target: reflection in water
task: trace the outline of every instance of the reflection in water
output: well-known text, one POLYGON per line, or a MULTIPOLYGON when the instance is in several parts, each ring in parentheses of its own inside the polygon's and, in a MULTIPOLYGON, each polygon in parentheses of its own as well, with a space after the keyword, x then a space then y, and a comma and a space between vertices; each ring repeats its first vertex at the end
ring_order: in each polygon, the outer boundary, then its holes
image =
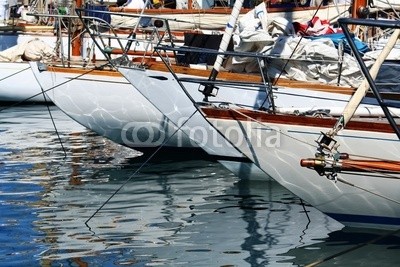
POLYGON ((284 256, 290 256, 290 260, 286 260, 286 262, 295 264, 299 266, 309 265, 321 262, 321 266, 397 266, 400 259, 399 248, 400 250, 400 239, 399 232, 383 231, 371 229, 359 229, 346 227, 339 231, 335 231, 329 234, 327 238, 322 239, 318 243, 289 250, 284 256))
MULTIPOLYGON (((39 106, 17 107, 8 112, 0 112, 0 213, 0 239, 4 245, 0 248, 0 261, 7 265, 68 266, 118 266, 122 265, 143 266, 278 266, 303 265, 352 245, 358 235, 341 230, 342 226, 309 206, 303 207, 299 199, 273 181, 239 179, 216 162, 202 158, 176 158, 170 154, 146 164, 136 173, 147 157, 133 150, 116 145, 90 132, 73 122, 54 107, 52 111, 66 154, 66 158, 45 109, 39 106), (102 206, 111 197, 110 201, 102 206)), ((377 250, 388 247, 397 252, 398 247, 389 242, 368 247, 377 250)), ((356 259, 341 258, 351 263, 358 263, 356 259)), ((372 236, 361 234, 366 239, 372 236)))
POLYGON ((325 237, 327 233, 340 227, 332 222, 321 221, 319 218, 327 219, 315 210, 312 225, 324 223, 326 229, 322 229, 315 235, 310 233, 303 237, 303 231, 308 223, 298 200, 283 188, 271 181, 240 181, 217 163, 200 160, 191 160, 184 162, 161 162, 149 164, 124 187, 88 224, 89 228, 85 227, 84 223, 124 181, 132 175, 140 164, 127 164, 118 168, 103 168, 85 177, 85 182, 77 186, 71 186, 65 181, 59 180, 43 199, 48 204, 39 214, 40 220, 38 224, 40 231, 46 231, 46 238, 52 241, 48 250, 42 253, 41 258, 52 262, 63 263, 73 256, 88 262, 104 262, 112 256, 114 264, 125 264, 135 262, 144 262, 153 264, 164 262, 168 265, 189 264, 195 266, 232 265, 276 263, 281 257, 276 257, 277 252, 285 252, 298 245, 313 243, 312 237, 325 237), (120 259, 115 259, 120 253, 124 251, 120 259))

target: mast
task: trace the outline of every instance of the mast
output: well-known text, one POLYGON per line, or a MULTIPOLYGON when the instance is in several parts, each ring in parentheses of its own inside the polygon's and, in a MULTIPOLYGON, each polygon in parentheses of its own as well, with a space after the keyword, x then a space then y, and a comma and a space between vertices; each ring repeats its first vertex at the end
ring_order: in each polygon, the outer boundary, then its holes
POLYGON ((368 0, 353 0, 353 2, 351 8, 351 17, 354 18, 366 18, 369 14, 368 0))
MULTIPOLYGON (((244 0, 236 0, 236 1, 232 9, 231 15, 225 29, 220 45, 218 52, 220 52, 217 56, 212 70, 209 77, 209 81, 215 81, 218 74, 223 61, 224 55, 220 53, 224 53, 227 49, 236 24, 243 4, 244 0)), ((204 101, 208 101, 208 97, 212 95, 212 92, 214 88, 214 84, 207 84, 203 90, 204 97, 204 101)))
MULTIPOLYGON (((72 50, 71 52, 73 57, 76 56, 81 56, 81 52, 82 42, 80 36, 81 31, 79 30, 75 30, 75 31, 71 33, 72 41, 71 47, 72 45, 72 50)), ((83 0, 75 0, 76 8, 81 8, 83 3, 83 0)), ((69 24, 73 23, 72 22, 70 18, 69 24)))

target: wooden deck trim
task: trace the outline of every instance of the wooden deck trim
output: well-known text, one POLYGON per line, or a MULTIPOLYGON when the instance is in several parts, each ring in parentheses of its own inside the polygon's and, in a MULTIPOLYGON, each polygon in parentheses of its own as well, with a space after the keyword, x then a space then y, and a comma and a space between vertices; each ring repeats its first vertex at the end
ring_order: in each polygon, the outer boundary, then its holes
MULTIPOLYGON (((333 85, 290 80, 280 78, 277 83, 277 86, 281 86, 293 88, 301 88, 309 90, 329 92, 350 95, 354 94, 354 88, 348 87, 344 87, 333 85)), ((218 80, 234 81, 241 82, 258 83, 262 81, 261 77, 259 75, 250 73, 238 73, 221 71, 218 75, 218 80)), ((182 74, 193 75, 204 78, 208 78, 210 74, 211 70, 201 69, 195 69, 185 66, 171 65, 173 71, 178 74, 182 74)), ((56 72, 69 72, 77 74, 81 74, 90 70, 82 68, 68 68, 52 66, 48 70, 56 72)), ((161 62, 149 62, 147 66, 148 69, 158 71, 168 72, 167 67, 161 62)), ((89 73, 95 75, 122 76, 122 75, 115 71, 98 70, 94 70, 89 73)))
POLYGON ((87 69, 83 68, 74 67, 66 68, 68 67, 49 66, 47 70, 51 72, 62 73, 68 73, 80 75, 87 73, 87 75, 109 76, 112 77, 124 77, 120 73, 114 70, 87 69))
MULTIPOLYGON (((262 123, 268 123, 290 125, 294 125, 310 127, 316 127, 320 129, 325 128, 331 128, 336 124, 337 120, 336 118, 321 118, 305 116, 301 116, 282 114, 271 114, 267 112, 243 109, 239 109, 236 111, 233 109, 227 109, 208 107, 201 107, 201 110, 206 117, 216 119, 244 121, 249 121, 250 119, 258 121, 262 123)), ((363 120, 351 121, 346 125, 346 130, 371 131, 372 128, 375 132, 386 133, 394 133, 394 131, 388 123, 384 122, 375 122, 363 120)))

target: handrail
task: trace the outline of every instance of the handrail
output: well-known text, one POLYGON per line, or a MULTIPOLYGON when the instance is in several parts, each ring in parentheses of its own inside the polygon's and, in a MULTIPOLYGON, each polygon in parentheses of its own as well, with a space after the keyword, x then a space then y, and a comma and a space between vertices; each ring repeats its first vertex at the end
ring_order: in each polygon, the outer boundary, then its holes
MULTIPOLYGON (((122 52, 121 57, 128 59, 128 57, 131 53, 130 45, 133 41, 144 45, 143 57, 148 53, 151 45, 155 46, 162 44, 165 40, 165 34, 161 35, 159 29, 162 28, 169 36, 173 36, 169 26, 168 19, 162 18, 155 16, 135 14, 130 14, 88 9, 77 8, 76 12, 81 20, 87 32, 91 37, 96 46, 97 46, 109 62, 113 61, 110 53, 113 49, 110 44, 104 41, 104 37, 108 40, 113 39, 117 41, 119 47, 114 48, 122 52), (117 32, 117 28, 112 25, 107 21, 102 18, 94 16, 90 16, 90 17, 83 15, 89 12, 92 14, 98 14, 99 16, 110 15, 133 18, 137 19, 136 24, 131 27, 123 27, 125 31, 130 31, 128 36, 121 37, 117 32), (150 32, 150 38, 142 38, 140 40, 136 34, 138 32, 150 32), (145 25, 140 24, 142 20, 146 20, 149 24, 145 25), (122 42, 126 40, 126 44, 122 42), (150 25, 151 21, 153 25, 150 25)), ((173 38, 170 38, 168 43, 172 46, 175 46, 173 38)))

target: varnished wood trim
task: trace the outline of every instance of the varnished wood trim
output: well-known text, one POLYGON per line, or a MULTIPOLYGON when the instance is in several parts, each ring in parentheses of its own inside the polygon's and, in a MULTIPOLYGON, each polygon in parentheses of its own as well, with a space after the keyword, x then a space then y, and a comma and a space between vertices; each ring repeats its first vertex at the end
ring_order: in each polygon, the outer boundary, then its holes
MULTIPOLYGON (((301 88, 311 90, 345 94, 350 95, 354 94, 354 89, 349 87, 344 87, 325 84, 290 80, 280 78, 277 83, 277 86, 280 86, 292 88, 301 88)), ((220 71, 218 75, 218 80, 234 81, 239 82, 260 83, 262 80, 259 75, 251 73, 239 73, 220 71)), ((52 66, 48 70, 56 72, 66 72, 78 74, 81 74, 85 72, 89 72, 94 75, 121 76, 118 72, 107 70, 95 70, 91 71, 83 68, 68 68, 52 66)), ((207 69, 196 69, 185 66, 173 65, 171 67, 176 74, 183 74, 192 75, 203 78, 208 78, 210 74, 211 70, 207 69)), ((148 69, 158 71, 168 72, 167 67, 161 62, 149 62, 147 66, 148 69)))
MULTIPOLYGON (((300 88, 319 91, 338 93, 346 94, 351 95, 354 93, 354 88, 325 84, 291 80, 281 78, 276 82, 276 86, 280 86, 294 88, 300 88)), ((260 75, 253 73, 236 73, 232 72, 220 71, 218 75, 218 80, 235 81, 239 81, 253 83, 258 83, 263 81, 260 75)), ((183 66, 179 66, 173 65, 172 68, 175 73, 180 74, 184 74, 193 75, 205 78, 209 77, 211 70, 199 69, 194 69, 189 67, 183 66)), ((148 65, 148 68, 152 70, 163 71, 168 71, 165 65, 158 62, 155 62, 148 65)))
MULTIPOLYGON (((220 108, 206 107, 202 107, 201 109, 204 115, 209 118, 218 119, 233 120, 244 121, 255 120, 264 123, 305 126, 309 127, 326 128, 332 128, 338 120, 335 118, 322 118, 305 116, 301 116, 281 114, 271 114, 267 112, 243 109, 239 109, 236 111, 233 109, 220 108)), ((360 120, 358 121, 351 121, 346 125, 346 129, 350 130, 369 131, 373 130, 375 132, 390 133, 394 133, 392 128, 386 121, 382 122, 376 122, 364 120, 360 120)))
MULTIPOLYGON (((355 88, 318 83, 291 80, 280 78, 276 84, 278 86, 293 88, 307 89, 307 90, 328 92, 333 93, 338 93, 348 95, 353 95, 355 88)), ((218 75, 218 80, 234 81, 239 82, 260 83, 262 80, 259 75, 251 73, 237 73, 222 71, 218 75)), ((111 70, 92 70, 81 68, 70 68, 51 66, 49 68, 50 71, 67 73, 82 74, 86 72, 90 73, 92 75, 103 75, 117 77, 123 77, 119 72, 111 70)), ((172 65, 171 67, 176 74, 183 74, 192 75, 203 78, 208 78, 211 70, 201 69, 194 69, 186 66, 172 65)), ((148 63, 147 68, 151 70, 168 72, 167 67, 161 62, 156 62, 152 61, 148 63)), ((390 93, 381 95, 386 99, 400 100, 400 94, 396 93, 390 93)), ((368 94, 367 96, 372 96, 372 94, 368 94)))
POLYGON ((103 70, 89 69, 74 67, 69 68, 65 67, 49 66, 48 71, 59 73, 68 73, 80 75, 87 73, 89 75, 107 76, 114 77, 124 77, 120 73, 114 70, 103 70))
MULTIPOLYGON (((343 159, 339 161, 341 165, 340 166, 340 171, 363 172, 389 172, 391 173, 396 172, 400 172, 400 161, 376 160, 371 160, 349 159, 343 159)), ((324 166, 325 162, 320 159, 314 158, 310 158, 306 159, 301 159, 300 164, 303 167, 312 168, 316 168, 314 169, 320 168, 324 166)))

